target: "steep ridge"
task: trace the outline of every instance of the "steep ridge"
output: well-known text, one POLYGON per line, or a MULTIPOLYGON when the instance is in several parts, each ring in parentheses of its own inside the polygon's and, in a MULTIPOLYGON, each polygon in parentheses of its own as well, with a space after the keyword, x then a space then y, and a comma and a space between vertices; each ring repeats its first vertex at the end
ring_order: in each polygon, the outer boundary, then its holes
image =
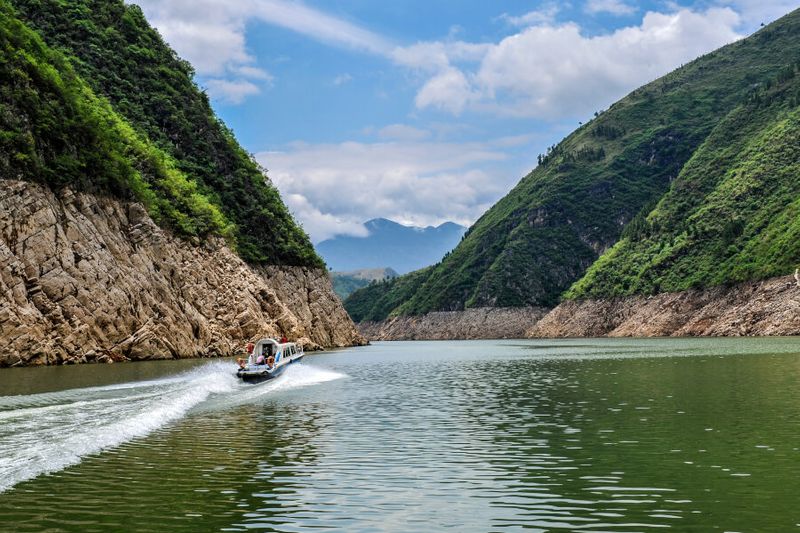
POLYGON ((372 269, 363 269, 346 272, 330 272, 330 276, 332 281, 334 290, 339 297, 343 300, 355 291, 372 283, 383 281, 397 277, 399 274, 391 268, 374 268, 372 269))
MULTIPOLYGON (((626 276, 643 265, 614 263, 599 269, 623 249, 612 246, 622 237, 641 231, 648 214, 667 192, 689 204, 701 207, 716 178, 700 184, 675 179, 696 167, 698 176, 715 164, 733 165, 731 155, 749 147, 758 150, 757 138, 779 135, 785 144, 795 135, 789 115, 779 117, 767 108, 781 108, 786 114, 797 105, 793 90, 794 64, 800 56, 800 9, 747 38, 707 55, 631 93, 543 155, 539 166, 470 228, 464 241, 438 265, 414 279, 398 278, 388 286, 372 286, 355 293, 344 303, 355 319, 378 320, 389 317, 484 306, 518 307, 555 306, 573 283, 579 280, 600 256, 604 256, 567 295, 572 298, 630 294, 631 281, 611 290, 608 276, 622 268, 626 276), (720 153, 713 156, 709 150, 715 143, 720 153), (726 151, 726 135, 733 135, 726 151)), ((764 209, 755 209, 756 201, 729 225, 721 217, 741 206, 710 207, 701 217, 718 220, 700 230, 712 233, 721 229, 723 235, 737 235, 731 244, 761 258, 758 266, 741 267, 743 259, 731 256, 724 274, 711 275, 715 254, 704 258, 707 276, 698 279, 685 270, 674 270, 675 279, 689 280, 687 285, 650 286, 651 291, 673 290, 787 274, 799 257, 789 241, 794 237, 792 206, 771 200, 791 198, 797 183, 791 181, 793 148, 785 147, 764 168, 770 172, 782 167, 772 185, 747 189, 754 199, 764 194, 764 209), (763 235, 767 213, 780 217, 763 235), (759 238, 770 236, 769 243, 758 247, 759 238), (780 255, 780 261, 772 263, 769 258, 780 255)), ((662 250, 663 241, 650 243, 652 249, 662 250)), ((685 208, 674 220, 687 216, 685 208)))
MULTIPOLYGON (((304 340, 311 348, 363 343, 332 290, 330 282, 307 238, 290 218, 274 189, 247 168, 258 170, 227 131, 225 141, 229 155, 245 154, 226 187, 240 187, 242 176, 258 186, 251 190, 263 205, 275 241, 253 252, 248 242, 260 242, 261 236, 247 233, 228 219, 229 202, 199 174, 184 171, 192 157, 178 159, 121 116, 102 95, 97 95, 72 66, 80 61, 48 47, 39 36, 18 20, 9 4, 0 0, 0 242, 0 366, 8 365, 234 354, 249 337, 280 332, 304 340)), ((181 101, 181 94, 167 91, 159 97, 165 105, 181 101)), ((222 132, 226 131, 208 108, 201 108, 222 132)), ((189 79, 188 97, 201 94, 189 79)), ((121 2, 97 3, 122 6, 121 2)), ((179 133, 171 137, 178 145, 179 133)))
POLYGON ((229 129, 214 115, 206 95, 194 83, 192 66, 180 59, 147 22, 140 8, 135 5, 125 5, 122 0, 9 0, 19 18, 41 36, 47 45, 70 59, 69 64, 97 95, 108 99, 115 111, 141 135, 171 158, 176 168, 197 183, 199 190, 215 203, 231 224, 229 234, 240 256, 250 263, 325 267, 306 235, 291 217, 276 188, 268 182, 258 165, 238 143, 229 129))
POLYGON ((718 124, 653 210, 629 225, 619 242, 598 260, 566 294, 568 299, 601 298, 675 291, 755 280, 792 273, 800 261, 800 59, 800 55, 777 77, 754 89, 745 102, 718 124))
POLYGON ((800 262, 800 61, 785 68, 776 78, 754 89, 748 99, 720 123, 653 210, 627 227, 622 239, 590 268, 585 276, 566 293, 567 300, 528 332, 529 336, 637 335, 731 335, 800 334, 800 283, 791 277, 775 277, 794 271, 800 262))

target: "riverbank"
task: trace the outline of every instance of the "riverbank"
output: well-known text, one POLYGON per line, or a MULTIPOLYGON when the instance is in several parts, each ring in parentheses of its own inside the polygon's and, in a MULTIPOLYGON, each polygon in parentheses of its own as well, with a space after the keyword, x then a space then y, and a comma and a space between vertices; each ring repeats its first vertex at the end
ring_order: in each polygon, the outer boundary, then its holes
POLYGON ((357 325, 362 334, 370 340, 444 340, 461 339, 591 337, 736 336, 765 336, 800 335, 800 287, 792 275, 757 282, 655 295, 600 300, 566 301, 550 311, 540 308, 483 308, 454 312, 438 312, 416 317, 399 317, 380 322, 368 322, 357 325))
POLYGON ((600 337, 723 336, 765 336, 800 335, 800 288, 792 275, 755 282, 744 283, 729 287, 724 287, 604 300, 567 301, 561 304, 532 326, 525 336, 534 338, 557 337, 600 337))
POLYGON ((378 322, 365 322, 358 324, 359 332, 370 340, 438 340, 522 338, 527 330, 547 313, 547 308, 529 308, 474 308, 461 311, 435 312, 420 316, 397 317, 378 322))
POLYGON ((325 270, 300 267, 254 267, 243 262, 220 238, 189 243, 158 227, 140 204, 66 190, 57 193, 35 183, 0 179, 0 366, 7 366, 226 356, 237 354, 249 339, 266 335, 285 335, 313 349, 364 344, 333 290, 325 270))

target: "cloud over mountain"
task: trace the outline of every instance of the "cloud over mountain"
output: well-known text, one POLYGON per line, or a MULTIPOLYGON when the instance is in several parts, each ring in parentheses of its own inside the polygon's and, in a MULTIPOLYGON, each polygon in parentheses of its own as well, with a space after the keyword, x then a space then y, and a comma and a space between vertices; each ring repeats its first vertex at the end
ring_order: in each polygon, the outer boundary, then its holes
POLYGON ((702 12, 684 9, 671 13, 648 12, 638 26, 625 27, 608 34, 586 36, 578 24, 537 23, 492 44, 456 43, 418 43, 408 48, 394 52, 397 61, 406 66, 431 73, 418 91, 415 102, 419 109, 434 108, 458 115, 468 109, 484 113, 552 119, 588 113, 619 98, 632 89, 711 50, 740 38, 735 28, 740 24, 740 15, 730 8, 713 8, 702 12))

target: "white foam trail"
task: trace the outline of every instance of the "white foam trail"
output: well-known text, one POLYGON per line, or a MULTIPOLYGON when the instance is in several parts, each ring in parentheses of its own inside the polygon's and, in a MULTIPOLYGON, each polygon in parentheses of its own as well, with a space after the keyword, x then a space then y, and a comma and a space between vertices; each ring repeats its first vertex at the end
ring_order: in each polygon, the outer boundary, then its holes
POLYGON ((224 405, 249 403, 264 395, 278 391, 311 385, 345 377, 341 374, 305 365, 289 367, 284 374, 275 380, 261 385, 244 385, 235 378, 231 363, 214 362, 186 373, 163 379, 24 396, 0 397, 0 493, 23 481, 79 463, 84 456, 102 451, 143 436, 184 416, 189 410, 206 402, 212 396, 224 405))
POLYGON ((276 392, 319 384, 347 377, 346 375, 329 370, 303 364, 294 364, 286 369, 282 375, 275 379, 261 384, 248 386, 242 393, 221 399, 226 406, 239 405, 253 402, 260 397, 276 392))

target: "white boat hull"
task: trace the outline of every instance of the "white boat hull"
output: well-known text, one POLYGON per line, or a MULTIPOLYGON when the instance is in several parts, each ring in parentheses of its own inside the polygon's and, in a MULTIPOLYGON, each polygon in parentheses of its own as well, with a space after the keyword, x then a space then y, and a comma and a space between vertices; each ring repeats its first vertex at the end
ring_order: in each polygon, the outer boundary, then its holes
POLYGON ((275 378, 282 374, 288 366, 299 361, 303 358, 304 354, 301 353, 294 356, 283 358, 272 368, 265 364, 261 365, 248 365, 238 370, 236 375, 245 382, 250 383, 258 383, 275 378))

